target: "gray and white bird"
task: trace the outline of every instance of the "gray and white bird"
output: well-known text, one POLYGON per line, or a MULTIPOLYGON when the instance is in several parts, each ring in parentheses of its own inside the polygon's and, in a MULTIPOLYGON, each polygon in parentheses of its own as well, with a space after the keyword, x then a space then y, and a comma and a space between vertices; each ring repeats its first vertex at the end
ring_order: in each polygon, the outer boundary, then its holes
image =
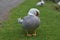
POLYGON ((22 24, 23 28, 27 34, 27 36, 33 36, 31 35, 36 36, 36 31, 35 31, 39 26, 40 22, 40 18, 39 17, 40 11, 39 10, 35 8, 31 8, 28 13, 28 15, 23 18, 24 19, 18 18, 18 22, 22 24))
POLYGON ((35 5, 40 6, 41 6, 45 4, 44 0, 42 0, 35 5))
POLYGON ((58 1, 57 5, 59 5, 60 7, 60 1, 58 1))
POLYGON ((58 1, 54 6, 56 10, 60 11, 60 1, 58 1))

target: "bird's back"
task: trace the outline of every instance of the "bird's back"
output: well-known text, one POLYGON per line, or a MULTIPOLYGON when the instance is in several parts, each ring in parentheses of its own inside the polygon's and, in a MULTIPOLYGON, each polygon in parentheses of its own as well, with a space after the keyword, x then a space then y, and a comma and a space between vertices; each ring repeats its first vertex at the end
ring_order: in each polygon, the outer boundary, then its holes
POLYGON ((31 31, 35 29, 39 26, 40 20, 38 17, 30 15, 31 16, 28 16, 24 17, 23 22, 22 24, 24 29, 31 31))

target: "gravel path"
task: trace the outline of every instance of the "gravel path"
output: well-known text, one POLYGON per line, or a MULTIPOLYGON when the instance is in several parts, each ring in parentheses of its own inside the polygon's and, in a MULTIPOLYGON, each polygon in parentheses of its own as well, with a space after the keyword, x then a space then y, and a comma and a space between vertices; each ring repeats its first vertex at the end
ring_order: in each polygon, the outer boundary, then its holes
POLYGON ((25 1, 23 0, 0 0, 0 22, 7 19, 9 14, 9 10, 14 7, 15 7, 19 4, 25 1))

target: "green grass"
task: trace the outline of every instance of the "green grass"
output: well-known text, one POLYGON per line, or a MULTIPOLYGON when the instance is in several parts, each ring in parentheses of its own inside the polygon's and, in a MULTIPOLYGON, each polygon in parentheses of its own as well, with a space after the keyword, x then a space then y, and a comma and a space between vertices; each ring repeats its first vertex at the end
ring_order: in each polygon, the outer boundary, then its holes
POLYGON ((35 4, 39 1, 37 0, 32 0, 34 1, 30 0, 26 0, 26 1, 15 8, 14 8, 10 11, 10 15, 8 20, 4 21, 3 24, 2 28, 0 28, 0 40, 60 40, 60 12, 57 11, 53 9, 53 3, 51 2, 46 3, 43 7, 35 6, 35 4), (22 29, 22 25, 17 22, 17 18, 21 17, 22 18, 27 15, 28 10, 31 8, 34 8, 32 7, 39 9, 41 13, 40 15, 41 23, 38 29, 37 30, 37 34, 39 34, 35 37, 26 37, 24 34, 23 30, 22 29))

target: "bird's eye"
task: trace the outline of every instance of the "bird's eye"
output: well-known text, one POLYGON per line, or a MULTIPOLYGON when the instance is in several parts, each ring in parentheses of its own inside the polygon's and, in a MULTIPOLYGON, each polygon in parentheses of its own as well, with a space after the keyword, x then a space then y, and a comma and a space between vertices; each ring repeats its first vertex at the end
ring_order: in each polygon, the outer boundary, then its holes
POLYGON ((40 15, 39 14, 36 10, 36 16, 40 15))

